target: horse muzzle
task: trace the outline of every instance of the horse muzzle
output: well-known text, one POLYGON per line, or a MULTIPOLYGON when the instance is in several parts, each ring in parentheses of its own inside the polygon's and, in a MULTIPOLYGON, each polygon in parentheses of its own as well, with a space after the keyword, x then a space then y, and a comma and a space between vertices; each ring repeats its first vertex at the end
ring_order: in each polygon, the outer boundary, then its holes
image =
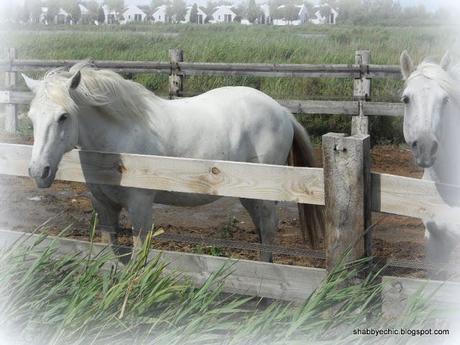
POLYGON ((54 169, 48 164, 41 165, 35 164, 31 164, 29 167, 29 174, 35 181, 38 188, 49 188, 55 180, 56 169, 54 169))
POLYGON ((416 161, 417 165, 423 168, 429 168, 433 166, 436 160, 437 155, 439 146, 436 139, 428 138, 425 137, 418 140, 413 141, 410 145, 416 161))

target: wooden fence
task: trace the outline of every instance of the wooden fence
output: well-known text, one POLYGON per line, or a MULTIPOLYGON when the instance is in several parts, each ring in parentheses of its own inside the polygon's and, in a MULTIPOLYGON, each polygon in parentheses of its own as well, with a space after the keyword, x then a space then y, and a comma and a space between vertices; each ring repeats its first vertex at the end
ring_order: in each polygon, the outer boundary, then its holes
MULTIPOLYGON (((169 75, 169 94, 170 98, 183 96, 185 91, 185 77, 197 75, 232 76, 285 77, 321 77, 350 78, 354 80, 353 101, 286 100, 276 100, 294 113, 341 115, 353 115, 353 134, 363 131, 367 133, 367 120, 365 116, 383 115, 388 116, 400 116, 404 112, 402 103, 370 102, 371 96, 371 78, 401 78, 399 66, 374 65, 370 63, 370 54, 368 50, 356 51, 355 56, 355 64, 318 65, 304 64, 253 64, 184 62, 184 55, 181 49, 170 49, 170 62, 126 61, 90 61, 93 65, 99 68, 107 68, 118 72, 133 73, 157 73, 169 75)), ((9 60, 0 61, 0 71, 5 74, 5 84, 4 89, 0 91, 0 104, 6 104, 5 128, 6 132, 15 132, 17 127, 17 105, 30 103, 32 96, 31 92, 17 90, 17 76, 18 72, 45 71, 54 68, 74 65, 78 60, 22 60, 17 58, 15 49, 11 47, 8 51, 9 60)))
MULTIPOLYGON (((327 66, 305 65, 217 64, 187 63, 174 61, 170 63, 130 62, 94 62, 96 66, 137 72, 154 71, 170 74, 170 97, 177 97, 183 90, 183 75, 221 73, 225 75, 261 75, 354 77, 354 102, 288 101, 306 108, 308 113, 336 113, 353 115, 352 136, 331 133, 323 136, 323 168, 306 168, 235 162, 96 152, 74 150, 64 156, 56 178, 69 181, 108 184, 170 191, 285 201, 326 205, 326 265, 329 270, 341 257, 347 248, 353 248, 348 260, 353 260, 370 254, 372 238, 367 230, 372 223, 371 217, 372 211, 422 218, 431 218, 436 214, 457 216, 459 209, 447 206, 437 193, 440 188, 460 192, 460 187, 439 185, 433 182, 385 174, 371 173, 370 168, 370 141, 367 132, 367 115, 398 115, 402 108, 399 104, 369 102, 371 89, 370 78, 384 76, 397 77, 400 71, 394 66, 374 66, 369 64, 369 55, 367 51, 361 51, 356 53, 356 64, 327 66)), ((326 271, 310 268, 287 268, 281 265, 242 261, 241 265, 237 265, 235 280, 227 286, 229 291, 242 292, 241 284, 247 287, 247 294, 269 297, 295 300, 307 296, 316 285, 306 283, 306 275, 317 283, 326 271), (287 282, 288 277, 294 277, 301 274, 303 278, 293 278, 294 282, 287 282)), ((27 167, 31 156, 31 146, 24 145, 0 144, 0 175, 29 176, 27 167)), ((177 266, 172 267, 203 277, 209 274, 222 259, 196 255, 191 259, 190 254, 168 253, 167 257, 184 263, 183 267, 177 266), (191 260, 197 264, 192 268, 186 262, 191 260)), ((0 67, 8 65, 7 74, 31 69, 56 67, 74 62, 21 60, 11 59, 9 63, 1 62, 0 67)), ((11 90, 2 91, 0 101, 14 106, 27 103, 30 99, 30 93, 11 90)), ((172 51, 172 60, 182 60, 183 55, 172 51)), ((7 116, 15 117, 15 108, 11 107, 7 109, 7 116)))

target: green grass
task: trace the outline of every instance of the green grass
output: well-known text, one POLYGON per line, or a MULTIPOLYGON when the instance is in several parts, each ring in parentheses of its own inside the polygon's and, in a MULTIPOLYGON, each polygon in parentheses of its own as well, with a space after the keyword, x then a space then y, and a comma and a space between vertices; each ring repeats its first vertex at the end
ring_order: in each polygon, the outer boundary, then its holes
MULTIPOLYGON (((366 266, 367 259, 337 267, 311 296, 302 305, 275 302, 267 306, 257 306, 247 298, 222 293, 222 283, 233 267, 224 267, 213 275, 200 287, 196 288, 177 274, 165 272, 165 266, 158 257, 148 262, 148 249, 152 240, 151 236, 137 258, 124 267, 118 266, 112 254, 107 251, 95 257, 83 256, 79 253, 57 256, 57 244, 43 246, 44 236, 34 242, 22 242, 0 254, 0 329, 4 336, 14 336, 24 343, 43 344, 124 344, 128 341, 136 345, 149 344, 355 344, 367 344, 370 338, 353 335, 353 330, 359 328, 423 328, 434 314, 419 296, 413 295, 404 313, 394 321, 381 318, 379 294, 382 288, 375 272, 350 286, 349 282, 366 266)), ((418 339, 398 336, 374 338, 375 344, 400 344, 417 343, 418 339)))
MULTIPOLYGON (((17 47, 19 58, 50 59, 83 59, 134 60, 167 61, 169 48, 183 48, 186 61, 260 63, 309 63, 313 64, 354 63, 354 50, 371 49, 373 64, 398 64, 400 52, 407 48, 416 60, 429 56, 440 57, 446 48, 453 44, 455 37, 448 26, 399 27, 359 26, 316 26, 312 25, 299 27, 245 26, 236 25, 152 25, 102 26, 22 27, 16 30, 0 31, 0 44, 4 47, 17 47)), ((186 91, 192 94, 204 92, 217 87, 229 85, 245 85, 258 88, 276 98, 309 99, 335 99, 350 100, 352 95, 352 81, 348 79, 320 78, 284 78, 196 76, 186 78, 186 91)), ((402 82, 388 79, 373 80, 372 100, 377 101, 398 101, 402 82)), ((333 117, 331 121, 321 117, 314 120, 303 121, 307 128, 315 137, 331 130, 349 129, 349 118, 333 117)), ((167 94, 167 76, 151 74, 125 75, 139 82, 153 91, 162 94, 167 94)), ((400 131, 400 120, 378 120, 373 127, 379 129, 375 134, 378 139, 400 142, 401 135, 394 139, 392 134, 400 131)))

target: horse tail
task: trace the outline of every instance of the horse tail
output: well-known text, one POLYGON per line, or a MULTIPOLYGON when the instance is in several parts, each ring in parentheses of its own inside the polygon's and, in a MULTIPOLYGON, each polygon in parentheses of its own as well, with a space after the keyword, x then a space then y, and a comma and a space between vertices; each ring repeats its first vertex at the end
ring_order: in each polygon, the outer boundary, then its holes
MULTIPOLYGON (((325 225, 324 216, 324 206, 309 204, 299 204, 298 205, 300 224, 303 241, 306 242, 307 238, 308 238, 313 248, 318 249, 321 238, 324 238, 324 229, 325 225)), ((294 135, 293 142, 290 154, 289 165, 301 167, 314 167, 318 166, 314 157, 314 151, 308 134, 301 124, 296 120, 292 114, 289 114, 294 130, 294 135)))

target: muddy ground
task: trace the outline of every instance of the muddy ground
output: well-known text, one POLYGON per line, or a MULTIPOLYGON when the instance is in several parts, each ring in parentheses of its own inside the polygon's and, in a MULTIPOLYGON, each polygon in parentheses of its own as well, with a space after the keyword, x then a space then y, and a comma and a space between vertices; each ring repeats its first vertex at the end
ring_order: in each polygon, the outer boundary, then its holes
MULTIPOLYGON (((51 188, 45 190, 36 188, 32 180, 27 178, 0 176, 0 228, 29 232, 48 220, 48 224, 41 230, 54 235, 68 227, 67 236, 80 239, 88 239, 88 232, 92 209, 88 191, 84 184, 56 181, 51 188)), ((154 205, 155 227, 163 229, 166 233, 191 234, 208 238, 220 238, 253 242, 258 242, 258 235, 248 215, 237 199, 231 198, 223 198, 211 204, 194 208, 154 205)), ((424 227, 419 219, 373 213, 373 221, 377 223, 373 235, 373 251, 376 256, 399 259, 421 260, 424 256, 424 227)), ((377 146, 372 149, 373 170, 411 177, 421 177, 421 171, 416 167, 408 150, 397 146, 377 146)), ((298 227, 298 217, 296 204, 280 203, 278 207, 281 222, 275 243, 292 247, 308 248, 309 244, 303 244, 298 227)), ((170 242, 156 242, 154 248, 227 256, 237 258, 257 259, 258 253, 254 251, 246 251, 170 242)), ((275 255, 274 261, 280 263, 322 267, 324 262, 297 256, 275 255)), ((129 230, 126 230, 120 238, 120 243, 129 244, 131 240, 129 230)), ((130 229, 130 224, 124 212, 121 221, 123 228, 130 229)), ((407 272, 411 275, 423 275, 422 272, 407 272)), ((319 160, 321 160, 319 147, 316 151, 319 160)))

